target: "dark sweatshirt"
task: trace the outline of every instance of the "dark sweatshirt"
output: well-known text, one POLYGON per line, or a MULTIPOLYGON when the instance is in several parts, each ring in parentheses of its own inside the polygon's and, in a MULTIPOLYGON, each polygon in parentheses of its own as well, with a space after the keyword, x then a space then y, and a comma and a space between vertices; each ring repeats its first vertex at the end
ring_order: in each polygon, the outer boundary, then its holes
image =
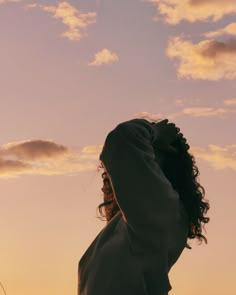
POLYGON ((98 235, 89 247, 79 262, 79 278, 78 295, 166 295, 171 288, 168 276, 169 271, 179 257, 186 245, 188 232, 188 217, 179 196, 163 173, 155 156, 153 143, 158 144, 158 138, 157 129, 147 121, 142 119, 135 119, 120 124, 108 134, 100 158, 110 179, 116 199, 121 211, 115 215, 98 235))

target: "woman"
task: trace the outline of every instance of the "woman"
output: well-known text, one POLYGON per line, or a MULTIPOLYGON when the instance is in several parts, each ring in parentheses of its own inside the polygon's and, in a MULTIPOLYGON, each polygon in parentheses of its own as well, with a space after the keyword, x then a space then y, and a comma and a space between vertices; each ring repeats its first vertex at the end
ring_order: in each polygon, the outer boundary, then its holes
POLYGON ((185 247, 190 248, 186 240, 196 238, 200 240, 207 240, 202 234, 202 226, 210 220, 205 215, 210 205, 204 200, 204 190, 197 181, 198 171, 193 158, 188 152, 189 147, 180 130, 166 120, 156 123, 151 123, 142 119, 135 119, 120 124, 108 134, 100 158, 104 169, 103 180, 104 203, 100 205, 100 213, 105 206, 105 216, 108 223, 92 243, 79 262, 79 295, 167 295, 171 287, 168 276, 169 271, 179 257, 185 247))

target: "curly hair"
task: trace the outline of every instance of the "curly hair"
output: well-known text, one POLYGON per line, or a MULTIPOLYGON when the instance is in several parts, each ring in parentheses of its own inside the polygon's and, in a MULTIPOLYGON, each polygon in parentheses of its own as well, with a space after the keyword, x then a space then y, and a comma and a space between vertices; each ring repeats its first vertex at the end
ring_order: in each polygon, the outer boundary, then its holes
MULTIPOLYGON (((173 145, 179 153, 176 155, 165 155, 164 160, 163 166, 161 167, 165 175, 171 183, 173 187, 179 194, 181 200, 188 214, 189 220, 189 227, 188 238, 192 239, 196 238, 200 242, 205 241, 203 242, 207 243, 207 239, 202 233, 205 224, 209 222, 210 218, 205 216, 210 207, 209 202, 205 198, 205 192, 204 188, 200 185, 199 180, 199 175, 200 173, 195 160, 194 156, 188 152, 180 141, 176 141, 173 145)), ((187 243, 187 248, 191 248, 187 243)))
MULTIPOLYGON (((207 244, 207 239, 202 233, 205 224, 209 222, 210 218, 205 216, 210 207, 208 201, 204 199, 205 195, 205 190, 200 184, 198 179, 199 177, 199 170, 196 164, 195 158, 188 151, 180 141, 176 141, 173 145, 179 153, 176 155, 164 154, 164 162, 161 167, 163 172, 170 182, 175 190, 179 193, 180 198, 187 212, 189 219, 189 224, 188 239, 192 239, 196 238, 199 242, 203 241, 207 244)), ((104 198, 104 202, 98 206, 100 217, 104 219, 108 222, 120 211, 120 209, 115 199, 110 181, 106 172, 102 173, 103 185, 102 189, 104 198)), ((188 243, 185 247, 191 249, 188 243)), ((159 155, 160 151, 158 151, 159 155)))
MULTIPOLYGON (((103 186, 101 190, 102 190, 103 194, 104 202, 99 205, 98 208, 100 216, 102 219, 107 221, 108 222, 118 213, 116 212, 120 212, 120 209, 115 199, 114 194, 110 181, 106 172, 102 173, 103 182, 103 186), (103 210, 104 208, 104 212, 103 210)), ((101 168, 103 168, 102 165, 101 168)))

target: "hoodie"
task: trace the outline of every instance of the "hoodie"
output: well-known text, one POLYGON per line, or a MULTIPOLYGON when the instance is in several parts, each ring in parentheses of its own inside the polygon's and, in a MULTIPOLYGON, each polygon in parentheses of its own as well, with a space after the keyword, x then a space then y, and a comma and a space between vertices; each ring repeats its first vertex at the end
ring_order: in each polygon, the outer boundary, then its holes
POLYGON ((188 217, 178 193, 173 188, 170 182, 165 176, 159 164, 154 151, 153 144, 158 145, 158 130, 146 120, 140 119, 135 119, 120 124, 108 134, 100 158, 111 182, 114 194, 120 210, 108 223, 97 236, 79 261, 79 276, 78 295, 166 295, 172 288, 169 280, 168 273, 179 257, 186 246, 188 233, 188 217))

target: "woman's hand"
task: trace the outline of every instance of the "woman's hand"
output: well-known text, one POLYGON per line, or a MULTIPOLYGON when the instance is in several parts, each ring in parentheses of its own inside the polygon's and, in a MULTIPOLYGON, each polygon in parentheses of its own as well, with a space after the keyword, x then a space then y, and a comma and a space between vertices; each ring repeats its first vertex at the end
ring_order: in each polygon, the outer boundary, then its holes
POLYGON ((184 138, 182 133, 180 133, 180 128, 176 127, 174 123, 169 123, 167 118, 157 123, 152 123, 153 127, 156 129, 157 133, 157 137, 154 143, 153 144, 154 148, 164 153, 166 153, 174 155, 179 153, 179 149, 178 147, 182 146, 182 149, 188 150, 189 148, 188 144, 186 143, 186 139, 184 138))

